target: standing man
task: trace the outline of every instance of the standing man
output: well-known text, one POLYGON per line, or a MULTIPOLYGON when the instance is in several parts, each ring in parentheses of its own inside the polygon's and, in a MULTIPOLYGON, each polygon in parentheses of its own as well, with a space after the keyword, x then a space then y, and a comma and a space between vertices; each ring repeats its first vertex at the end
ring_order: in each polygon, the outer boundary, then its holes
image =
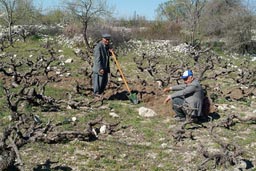
POLYGON ((93 72, 93 87, 94 95, 97 97, 102 97, 102 93, 103 93, 108 82, 108 73, 110 73, 109 59, 110 57, 110 50, 111 50, 109 46, 110 45, 110 41, 111 35, 107 34, 103 34, 102 36, 102 40, 99 42, 97 44, 94 49, 93 72))
POLYGON ((173 108, 176 114, 175 119, 179 121, 185 121, 186 117, 186 115, 191 115, 192 119, 196 120, 203 116, 202 111, 203 99, 204 97, 203 90, 198 80, 194 79, 192 70, 188 70, 183 73, 183 74, 181 78, 182 79, 184 80, 184 84, 182 84, 174 86, 167 88, 165 88, 163 92, 176 91, 167 97, 164 102, 166 103, 170 101, 171 99, 173 108))

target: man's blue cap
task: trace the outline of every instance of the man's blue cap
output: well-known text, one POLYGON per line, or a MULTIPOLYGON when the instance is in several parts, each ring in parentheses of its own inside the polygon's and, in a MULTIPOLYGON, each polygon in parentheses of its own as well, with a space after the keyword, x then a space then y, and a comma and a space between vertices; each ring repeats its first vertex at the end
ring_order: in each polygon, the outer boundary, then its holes
POLYGON ((102 34, 102 38, 110 39, 111 37, 111 35, 109 34, 102 34))
POLYGON ((190 70, 186 70, 181 77, 181 79, 185 79, 189 77, 189 76, 193 76, 193 72, 190 70))

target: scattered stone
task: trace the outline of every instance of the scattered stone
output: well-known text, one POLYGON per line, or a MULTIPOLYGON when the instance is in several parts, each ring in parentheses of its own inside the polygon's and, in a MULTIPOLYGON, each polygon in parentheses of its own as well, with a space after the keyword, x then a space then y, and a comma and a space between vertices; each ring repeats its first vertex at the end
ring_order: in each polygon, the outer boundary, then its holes
POLYGON ((71 110, 73 108, 69 105, 65 108, 71 110))
POLYGON ((60 54, 59 59, 64 59, 65 56, 63 55, 61 55, 60 54))
POLYGON ((144 107, 140 107, 138 111, 139 111, 139 115, 143 117, 153 117, 157 115, 156 112, 155 112, 151 109, 144 107))
POLYGON ((67 77, 71 76, 71 73, 66 73, 65 76, 67 77))
POLYGON ((246 169, 247 169, 248 166, 247 165, 246 161, 242 160, 240 160, 240 161, 237 165, 236 169, 238 169, 240 171, 246 169))
POLYGON ((229 108, 227 104, 221 104, 219 105, 218 106, 218 110, 225 111, 227 111, 229 108))
POLYGON ((96 137, 98 137, 98 135, 95 129, 93 127, 92 132, 95 136, 96 137))
POLYGON ((74 60, 70 58, 65 61, 66 64, 74 62, 72 61, 74 60))
POLYGON ((256 61, 256 57, 252 57, 252 60, 250 61, 256 61))
POLYGON ((77 54, 81 53, 83 51, 81 49, 77 48, 75 50, 74 48, 74 53, 77 54))
POLYGON ((114 118, 119 118, 120 116, 115 113, 115 112, 111 112, 108 114, 114 118))
POLYGON ((156 159, 158 155, 159 154, 154 153, 151 153, 147 154, 147 157, 154 159, 156 159))
POLYGON ((232 109, 236 109, 237 108, 233 105, 230 105, 231 110, 232 109))
POLYGON ((66 65, 65 64, 62 60, 59 65, 62 66, 66 65))
POLYGON ((255 110, 256 108, 256 101, 252 101, 250 105, 250 107, 254 108, 255 110))
POLYGON ((76 117, 72 117, 71 119, 74 123, 77 119, 76 117))
POLYGON ((9 122, 10 121, 14 120, 13 119, 11 115, 8 115, 9 122))
POLYGON ((166 148, 168 144, 166 143, 162 143, 161 146, 162 148, 166 148))
POLYGON ((16 88, 20 85, 16 84, 18 83, 12 82, 11 86, 12 84, 12 87, 16 88))
POLYGON ((163 138, 160 138, 159 141, 165 141, 167 139, 163 138))
POLYGON ((102 125, 100 128, 100 132, 101 134, 105 134, 107 129, 106 125, 102 125))

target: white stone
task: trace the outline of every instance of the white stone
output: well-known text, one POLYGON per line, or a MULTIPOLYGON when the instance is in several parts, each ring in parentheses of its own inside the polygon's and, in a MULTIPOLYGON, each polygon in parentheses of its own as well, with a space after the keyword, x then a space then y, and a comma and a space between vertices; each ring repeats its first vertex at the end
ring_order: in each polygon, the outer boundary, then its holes
POLYGON ((166 143, 162 143, 161 146, 162 148, 166 148, 168 144, 166 143))
POLYGON ((121 117, 114 112, 110 112, 109 115, 115 118, 118 118, 121 117))
POLYGON ((143 117, 153 117, 157 115, 156 112, 151 109, 145 107, 141 107, 137 110, 139 111, 139 115, 143 117))
POLYGON ((252 57, 252 60, 250 61, 256 61, 256 57, 252 57))
POLYGON ((74 60, 70 58, 66 60, 65 63, 72 63, 73 61, 74 60))
POLYGON ((239 165, 239 169, 246 169, 247 167, 247 163, 243 160, 240 161, 238 167, 239 165))
POLYGON ((156 81, 158 85, 158 88, 162 88, 163 87, 163 83, 160 81, 156 81))
POLYGON ((232 105, 230 105, 231 110, 232 109, 236 109, 236 107, 232 105))
POLYGON ((160 138, 159 141, 165 141, 165 138, 160 138))
POLYGON ((74 49, 74 52, 77 54, 81 53, 82 51, 83 50, 76 48, 78 49, 74 49))
POLYGON ((59 59, 63 59, 65 56, 64 55, 60 55, 59 58, 59 59))
POLYGON ((19 85, 17 83, 13 82, 12 81, 12 85, 11 83, 12 87, 13 87, 17 88, 19 85))
POLYGON ((100 128, 100 132, 101 134, 105 134, 107 129, 106 125, 102 125, 100 128))
POLYGON ((69 105, 68 105, 66 109, 70 109, 69 110, 73 108, 69 105))
POLYGON ((77 119, 76 117, 72 117, 71 119, 74 123, 77 119))
POLYGON ((93 127, 92 132, 96 137, 98 137, 97 133, 93 127))
POLYGON ((227 104, 223 104, 218 106, 218 110, 220 110, 225 111, 229 109, 227 104))
POLYGON ((71 73, 66 73, 65 76, 67 77, 71 76, 71 73))
POLYGON ((9 121, 12 121, 12 116, 10 114, 8 117, 9 121))

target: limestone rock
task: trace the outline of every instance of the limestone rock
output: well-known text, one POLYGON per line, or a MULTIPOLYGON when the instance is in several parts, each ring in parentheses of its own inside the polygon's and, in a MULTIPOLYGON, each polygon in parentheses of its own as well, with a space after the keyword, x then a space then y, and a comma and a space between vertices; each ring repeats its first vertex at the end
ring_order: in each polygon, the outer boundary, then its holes
POLYGON ((151 109, 145 107, 141 107, 137 110, 139 111, 139 115, 143 117, 153 117, 157 115, 157 113, 151 109))

